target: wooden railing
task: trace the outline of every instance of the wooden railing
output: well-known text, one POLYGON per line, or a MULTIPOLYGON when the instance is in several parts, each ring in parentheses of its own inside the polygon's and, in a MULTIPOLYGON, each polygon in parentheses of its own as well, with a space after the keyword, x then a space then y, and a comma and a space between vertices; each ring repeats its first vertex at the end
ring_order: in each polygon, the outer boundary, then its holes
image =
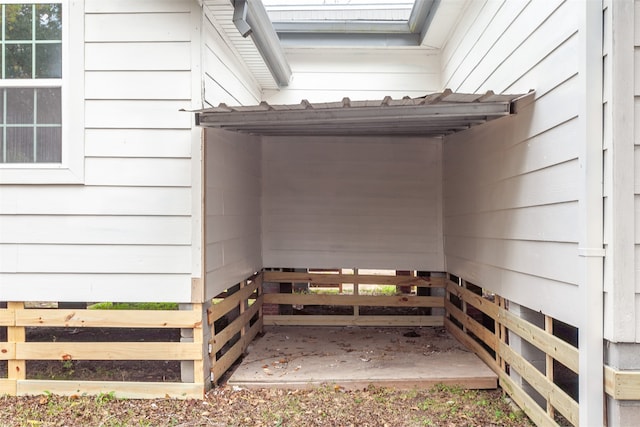
POLYGON ((57 360, 64 362, 84 360, 106 361, 155 360, 171 360, 201 362, 203 358, 202 311, 201 304, 193 304, 192 310, 169 311, 161 310, 120 310, 58 309, 54 308, 38 309, 26 308, 23 302, 8 302, 6 308, 0 310, 0 327, 7 327, 7 342, 0 342, 0 360, 7 361, 7 376, 0 380, 0 394, 16 395, 39 394, 45 391, 65 395, 94 394, 113 391, 118 397, 137 398, 148 398, 169 396, 179 398, 202 398, 205 388, 204 379, 196 377, 194 383, 160 382, 93 381, 27 379, 27 360, 57 360), (194 342, 27 342, 26 328, 45 328, 184 328, 193 330, 194 342))
POLYGON ((215 298, 214 303, 208 310, 208 325, 213 328, 211 340, 209 342, 209 350, 211 361, 211 381, 216 384, 222 376, 245 351, 248 345, 262 329, 263 322, 261 310, 264 298, 261 293, 262 275, 259 274, 240 283, 234 293, 229 290, 225 291, 225 297, 217 302, 215 298))
POLYGON ((332 285, 339 284, 341 290, 345 284, 353 285, 353 294, 283 293, 269 293, 264 295, 264 304, 308 306, 352 307, 352 315, 264 315, 264 325, 315 325, 338 326, 350 325, 369 326, 442 326, 444 316, 431 314, 401 315, 362 315, 360 307, 444 308, 443 296, 422 296, 405 294, 395 295, 359 295, 359 285, 391 285, 401 287, 415 286, 420 288, 444 288, 444 277, 423 277, 396 275, 358 274, 356 269, 355 273, 338 273, 334 274, 264 271, 263 276, 264 282, 283 283, 307 283, 311 286, 332 285))
POLYGON ((545 317, 545 330, 507 311, 503 298, 494 295, 492 300, 469 289, 464 281, 460 284, 449 280, 446 285, 445 305, 447 316, 444 322, 445 326, 450 333, 474 352, 499 375, 499 384, 538 426, 558 426, 556 412, 573 425, 578 425, 578 402, 554 382, 554 360, 578 374, 578 349, 554 335, 551 330, 552 318, 545 317), (546 368, 544 374, 507 344, 507 335, 513 339, 514 334, 546 354, 546 368), (544 407, 537 403, 511 376, 515 370, 545 401, 544 407), (487 321, 477 321, 477 313, 482 313, 483 320, 490 319, 490 328, 486 327, 487 321))

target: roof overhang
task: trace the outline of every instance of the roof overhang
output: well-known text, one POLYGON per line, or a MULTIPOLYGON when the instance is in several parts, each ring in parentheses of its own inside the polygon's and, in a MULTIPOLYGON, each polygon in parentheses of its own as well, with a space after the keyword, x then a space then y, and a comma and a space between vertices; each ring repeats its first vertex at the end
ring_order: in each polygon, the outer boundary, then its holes
POLYGON ((195 111, 197 125, 204 127, 219 128, 237 132, 261 135, 312 135, 316 136, 347 135, 403 135, 442 136, 465 130, 477 125, 516 113, 522 106, 531 103, 535 93, 507 95, 490 92, 483 94, 467 94, 455 93, 446 91, 419 98, 406 98, 394 100, 389 97, 376 101, 354 101, 344 98, 341 102, 325 103, 313 103, 303 100, 300 104, 284 105, 270 105, 264 102, 255 106, 236 106, 232 107, 222 104, 217 107, 195 111))

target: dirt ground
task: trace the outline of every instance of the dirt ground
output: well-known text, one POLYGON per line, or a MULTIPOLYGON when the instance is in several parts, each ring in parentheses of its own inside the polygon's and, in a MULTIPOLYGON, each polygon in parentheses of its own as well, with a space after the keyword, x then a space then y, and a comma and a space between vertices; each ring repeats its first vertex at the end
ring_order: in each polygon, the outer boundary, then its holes
MULTIPOLYGON (((104 393, 98 396, 55 396, 48 393, 31 397, 0 397, 0 426, 183 426, 471 426, 530 426, 530 421, 498 390, 465 390, 453 387, 439 386, 427 389, 398 390, 390 388, 369 386, 355 390, 348 390, 329 384, 303 390, 248 389, 229 386, 223 383, 207 394, 204 400, 179 400, 167 399, 145 400, 117 399, 113 393, 104 393)), ((84 379, 122 381, 180 381, 180 364, 174 361, 137 362, 71 361, 28 361, 27 378, 50 379, 84 379)), ((180 336, 178 330, 137 330, 98 328, 93 329, 55 328, 38 328, 27 330, 27 341, 178 341, 180 336)), ((6 363, 0 367, 6 373, 6 363)))

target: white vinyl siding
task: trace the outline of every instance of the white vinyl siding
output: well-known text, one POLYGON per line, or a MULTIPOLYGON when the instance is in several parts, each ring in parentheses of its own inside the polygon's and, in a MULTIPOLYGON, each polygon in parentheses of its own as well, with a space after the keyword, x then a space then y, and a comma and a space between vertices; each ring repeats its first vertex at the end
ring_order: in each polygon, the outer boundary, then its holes
POLYGON ((261 145, 258 137, 212 129, 206 129, 205 190, 205 235, 206 255, 205 264, 206 282, 205 297, 211 298, 262 269, 260 204, 261 196, 261 145))
POLYGON ((420 97, 440 90, 439 56, 436 51, 422 50, 417 52, 412 50, 360 49, 311 49, 287 49, 287 56, 294 76, 285 91, 265 90, 263 99, 272 104, 294 104, 306 99, 312 102, 334 102, 346 97, 356 100, 378 100, 388 96, 397 99, 407 96, 420 97))
POLYGON ((459 24, 443 49, 443 85, 455 91, 479 93, 490 90, 500 93, 523 93, 535 88, 537 101, 514 116, 445 138, 444 147, 444 217, 445 251, 447 271, 484 287, 510 300, 571 324, 579 324, 578 312, 566 310, 566 301, 574 300, 578 294, 578 202, 580 183, 577 107, 573 101, 578 95, 577 22, 574 3, 558 1, 526 2, 497 1, 483 2, 470 2, 459 24))
POLYGON ((390 137, 263 137, 263 254, 265 267, 312 268, 383 268, 405 270, 443 271, 441 200, 441 141, 436 139, 390 137))
POLYGON ((193 130, 193 115, 179 110, 193 108, 192 98, 199 96, 199 56, 192 53, 199 52, 199 26, 201 13, 196 1, 108 1, 88 0, 84 2, 86 35, 83 51, 87 57, 85 71, 84 186, 37 185, 23 186, 0 185, 0 300, 30 301, 34 299, 60 301, 170 301, 187 303, 200 296, 192 295, 192 278, 200 275, 199 227, 200 194, 192 176, 199 177, 200 129, 193 130))
POLYGON ((635 338, 636 342, 640 342, 640 0, 636 0, 634 4, 634 64, 633 68, 635 77, 634 92, 634 134, 635 154, 634 158, 635 168, 635 221, 635 338))

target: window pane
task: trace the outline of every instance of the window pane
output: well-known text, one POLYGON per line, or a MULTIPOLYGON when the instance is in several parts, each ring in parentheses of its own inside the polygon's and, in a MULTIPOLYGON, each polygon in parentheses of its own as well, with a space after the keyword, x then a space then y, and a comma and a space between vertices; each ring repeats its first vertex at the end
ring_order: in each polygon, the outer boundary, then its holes
POLYGON ((61 49, 61 43, 56 43, 52 44, 36 44, 36 65, 35 78, 62 78, 61 56, 62 58, 61 49))
POLYGON ((36 14, 37 18, 36 25, 36 40, 61 40, 62 34, 61 4, 42 4, 36 6, 36 14))
POLYGON ((3 163, 4 163, 4 157, 3 152, 4 154, 3 136, 2 128, 0 128, 0 164, 3 163))
MULTIPOLYGON (((4 95, 5 91, 4 89, 0 89, 0 124, 3 124, 4 122, 4 95)), ((0 127, 0 134, 2 130, 0 127)), ((1 148, 1 144, 0 146, 1 148)))
POLYGON ((6 140, 7 155, 6 159, 7 163, 29 163, 33 162, 33 127, 19 128, 13 128, 9 127, 6 131, 7 142, 6 140))
POLYGON ((6 5, 5 10, 6 32, 5 36, 7 40, 32 40, 32 5, 24 4, 16 4, 14 5, 6 5))
POLYGON ((37 128, 37 152, 36 161, 39 163, 57 163, 61 162, 61 128, 57 127, 53 128, 37 128))
POLYGON ((58 88, 42 88, 37 90, 37 96, 36 123, 41 124, 61 124, 61 90, 58 88))
POLYGON ((5 78, 32 78, 32 44, 7 44, 5 49, 6 71, 5 78))
POLYGON ((33 95, 34 89, 28 88, 6 88, 7 96, 7 124, 34 124, 34 99, 33 95))

